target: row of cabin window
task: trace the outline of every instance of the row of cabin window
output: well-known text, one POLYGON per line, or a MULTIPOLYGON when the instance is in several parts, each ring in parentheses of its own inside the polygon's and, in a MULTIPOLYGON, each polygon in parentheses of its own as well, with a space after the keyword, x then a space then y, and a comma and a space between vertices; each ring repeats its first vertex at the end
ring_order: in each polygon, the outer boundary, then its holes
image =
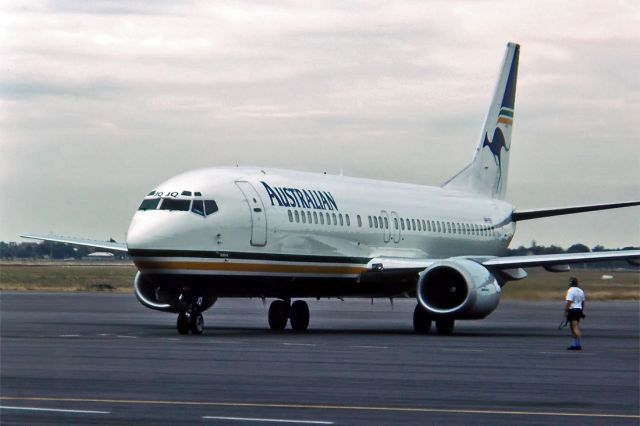
MULTIPOLYGON (((393 217, 394 229, 430 232, 449 233, 467 235, 489 236, 495 229, 489 226, 452 222, 436 221, 420 219, 398 218, 393 217)), ((374 228, 389 229, 389 222, 387 217, 377 216, 368 216, 369 228, 374 228)))
MULTIPOLYGON (((429 232, 451 233, 455 234, 489 236, 494 228, 488 226, 438 221, 432 221, 421 219, 415 219, 393 218, 395 229, 420 231, 429 232)), ((324 225, 326 220, 327 225, 351 226, 350 218, 348 214, 343 215, 340 213, 328 213, 292 210, 288 210, 289 222, 316 224, 324 225)), ((387 217, 377 216, 368 216, 369 228, 377 228, 389 229, 389 222, 387 217)), ((360 215, 357 215, 358 227, 362 227, 362 221, 360 215)))
MULTIPOLYGON (((289 222, 316 224, 324 225, 325 224, 330 225, 351 226, 351 221, 348 214, 343 215, 340 213, 328 213, 304 211, 293 210, 288 210, 289 222)), ((363 226, 360 217, 358 215, 358 220, 359 226, 363 226)))

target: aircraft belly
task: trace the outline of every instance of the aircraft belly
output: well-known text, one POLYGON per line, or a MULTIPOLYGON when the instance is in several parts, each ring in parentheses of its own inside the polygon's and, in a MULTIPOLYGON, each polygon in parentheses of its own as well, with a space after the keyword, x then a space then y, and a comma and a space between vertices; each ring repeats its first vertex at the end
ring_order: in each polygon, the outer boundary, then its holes
POLYGON ((362 281, 357 278, 308 276, 304 277, 241 275, 210 275, 182 273, 176 274, 164 274, 152 273, 146 276, 157 285, 178 289, 187 286, 202 293, 217 297, 275 297, 279 298, 306 297, 312 298, 325 297, 400 297, 415 294, 415 282, 389 281, 362 281))

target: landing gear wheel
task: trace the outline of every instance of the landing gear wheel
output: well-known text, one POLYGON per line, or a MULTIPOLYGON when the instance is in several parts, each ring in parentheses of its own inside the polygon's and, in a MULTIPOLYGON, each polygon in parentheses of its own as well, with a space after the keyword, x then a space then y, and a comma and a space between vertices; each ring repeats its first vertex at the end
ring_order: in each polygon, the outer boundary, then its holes
POLYGON ((419 304, 417 304, 414 310, 413 319, 413 326, 416 333, 426 334, 430 331, 432 324, 432 320, 429 316, 427 311, 419 304))
POLYGON ((276 300, 271 303, 268 314, 268 319, 269 325, 272 330, 283 330, 286 326, 288 318, 287 311, 287 304, 282 300, 276 300))
POLYGON ((189 332, 190 326, 190 322, 185 312, 181 312, 178 316, 177 321, 177 329, 179 334, 184 335, 188 334, 189 332))
POLYGON ((451 319, 439 319, 441 320, 436 320, 436 327, 438 334, 443 335, 451 335, 453 332, 454 328, 455 320, 451 319))
POLYGON ((310 314, 309 310, 308 305, 305 301, 299 300, 294 302, 291 306, 290 315, 290 323, 293 330, 298 331, 303 331, 307 330, 309 324, 310 314))
POLYGON ((193 314, 191 317, 190 329, 193 335, 199 335, 203 333, 204 329, 204 322, 202 314, 193 314))

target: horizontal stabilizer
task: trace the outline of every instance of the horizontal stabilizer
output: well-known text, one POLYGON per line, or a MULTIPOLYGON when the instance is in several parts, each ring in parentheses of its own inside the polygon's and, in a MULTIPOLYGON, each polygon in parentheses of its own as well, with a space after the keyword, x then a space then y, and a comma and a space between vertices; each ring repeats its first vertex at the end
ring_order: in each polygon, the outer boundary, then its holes
POLYGON ((587 212, 635 206, 640 205, 640 201, 632 201, 630 202, 625 202, 591 205, 576 206, 570 207, 545 209, 522 211, 515 211, 512 215, 512 219, 514 222, 532 219, 563 215, 587 212))
POLYGON ((64 243, 95 248, 113 251, 124 252, 128 252, 126 244, 113 241, 103 241, 77 238, 51 235, 21 235, 22 238, 34 239, 38 240, 55 242, 64 243))

